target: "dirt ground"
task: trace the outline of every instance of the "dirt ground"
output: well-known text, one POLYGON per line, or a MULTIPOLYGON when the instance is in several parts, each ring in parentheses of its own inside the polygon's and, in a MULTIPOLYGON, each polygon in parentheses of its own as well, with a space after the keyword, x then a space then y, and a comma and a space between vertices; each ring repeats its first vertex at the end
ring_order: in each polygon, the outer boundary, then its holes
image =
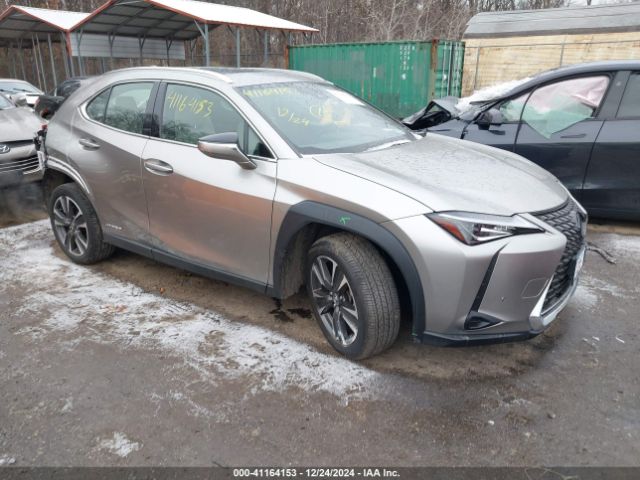
POLYGON ((640 391, 638 322, 640 309, 640 229, 633 225, 600 225, 589 230, 589 241, 616 261, 612 264, 594 250, 588 253, 581 284, 571 303, 547 332, 528 342, 465 348, 442 348, 411 344, 406 326, 393 349, 369 361, 354 363, 333 354, 315 324, 303 295, 279 303, 248 290, 206 279, 122 251, 98 266, 82 267, 70 263, 55 244, 35 192, 26 204, 14 202, 18 192, 0 194, 0 353, 0 465, 308 465, 640 465, 640 391))

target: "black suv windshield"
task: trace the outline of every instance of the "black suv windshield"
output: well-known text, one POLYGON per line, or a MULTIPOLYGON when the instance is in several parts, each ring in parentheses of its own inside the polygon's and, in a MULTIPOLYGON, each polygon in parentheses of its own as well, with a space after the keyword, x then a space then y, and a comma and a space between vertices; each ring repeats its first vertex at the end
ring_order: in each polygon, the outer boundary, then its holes
POLYGON ((313 154, 342 152, 347 153, 360 152, 373 148, 402 141, 410 141, 416 138, 404 126, 349 93, 331 85, 311 82, 293 82, 257 85, 239 88, 240 92, 272 125, 296 150, 303 154, 313 154))

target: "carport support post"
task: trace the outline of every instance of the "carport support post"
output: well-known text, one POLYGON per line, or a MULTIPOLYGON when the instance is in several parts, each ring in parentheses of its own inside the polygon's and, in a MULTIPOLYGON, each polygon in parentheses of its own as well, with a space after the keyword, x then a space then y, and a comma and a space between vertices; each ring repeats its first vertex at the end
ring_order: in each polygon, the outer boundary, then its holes
POLYGON ((17 78, 17 67, 15 59, 15 50, 13 46, 13 42, 10 43, 11 69, 11 75, 13 78, 17 78))
POLYGON ((203 23, 203 28, 201 28, 197 21, 194 20, 194 24, 203 38, 204 58, 204 66, 210 66, 210 55, 209 34, 209 28, 207 23, 203 23))
POLYGON ((210 53, 209 28, 207 23, 205 23, 204 26, 204 36, 205 58, 205 66, 210 66, 210 53))
POLYGON ((23 40, 21 37, 18 41, 18 45, 20 62, 22 74, 22 78, 26 81, 26 74, 24 62, 24 56, 22 50, 22 46, 23 40))
POLYGON ((42 81, 40 73, 40 68, 38 60, 36 53, 35 40, 33 34, 31 37, 33 62, 36 78, 37 78, 38 86, 42 91, 43 88, 42 81))
POLYGON ((41 73, 44 87, 44 91, 48 90, 46 78, 46 74, 42 54, 41 43, 39 38, 36 34, 37 50, 37 52, 40 65, 41 73))
POLYGON ((138 38, 139 48, 139 61, 141 67, 143 64, 143 50, 146 39, 146 36, 144 36, 138 38))
POLYGON ((81 43, 83 34, 83 30, 81 28, 80 30, 76 36, 77 40, 77 51, 78 63, 79 71, 81 76, 84 76, 84 72, 83 59, 81 53, 81 43))
POLYGON ((52 46, 51 36, 49 33, 47 36, 48 45, 50 60, 51 68, 53 76, 54 88, 58 84, 57 75, 52 46))
POLYGON ((170 66, 170 51, 173 41, 174 41, 172 37, 171 39, 167 39, 165 40, 166 46, 167 66, 170 66))
POLYGON ((240 34, 240 28, 236 27, 235 35, 236 45, 235 47, 236 51, 236 67, 239 68, 241 67, 240 45, 241 41, 240 34))
POLYGON ((263 62, 264 66, 266 66, 268 62, 269 48, 269 31, 265 29, 264 34, 264 53, 263 62))
POLYGON ((69 59, 70 58, 69 53, 68 47, 69 43, 68 39, 69 37, 62 33, 60 33, 60 37, 61 53, 63 61, 65 73, 65 79, 70 78, 70 74, 69 59))
POLYGON ((114 69, 113 54, 113 46, 115 39, 115 34, 110 33, 108 34, 109 50, 109 56, 110 54, 109 61, 110 69, 112 70, 114 69))

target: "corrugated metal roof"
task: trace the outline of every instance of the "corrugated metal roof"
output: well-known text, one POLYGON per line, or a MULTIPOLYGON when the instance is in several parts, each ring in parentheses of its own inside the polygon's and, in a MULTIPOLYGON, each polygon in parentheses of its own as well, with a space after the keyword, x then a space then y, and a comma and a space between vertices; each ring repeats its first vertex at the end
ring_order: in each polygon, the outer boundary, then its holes
POLYGON ((41 38, 51 33, 66 32, 72 27, 89 16, 88 13, 46 9, 27 7, 12 5, 5 10, 0 16, 0 37, 8 40, 17 39, 21 37, 30 38, 33 33, 41 38))
POLYGON ((305 32, 316 32, 316 29, 246 8, 189 0, 109 0, 106 4, 96 10, 86 19, 74 26, 74 30, 81 30, 87 33, 96 33, 153 38, 173 38, 179 40, 191 39, 201 35, 193 21, 217 26, 223 25, 305 32))
POLYGON ((633 3, 533 10, 508 11, 504 12, 486 12, 475 15, 468 23, 463 38, 484 38, 527 35, 542 35, 583 33, 640 31, 640 2, 633 3))

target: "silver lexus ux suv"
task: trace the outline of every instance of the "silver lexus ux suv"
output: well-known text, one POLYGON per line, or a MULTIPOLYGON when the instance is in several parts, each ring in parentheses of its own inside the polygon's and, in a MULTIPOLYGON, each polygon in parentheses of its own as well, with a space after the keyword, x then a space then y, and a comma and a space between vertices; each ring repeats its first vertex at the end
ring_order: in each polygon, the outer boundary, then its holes
POLYGON ((346 357, 360 359, 379 353, 394 344, 402 318, 410 319, 414 339, 439 344, 467 344, 525 339, 542 332, 564 308, 575 290, 585 251, 586 213, 556 178, 529 161, 505 151, 432 134, 420 139, 398 122, 323 79, 301 72, 260 69, 203 69, 150 67, 120 70, 105 74, 72 94, 49 125, 46 141, 45 187, 53 232, 62 249, 75 263, 88 264, 106 259, 117 246, 193 272, 249 287, 281 300, 306 287, 317 323, 332 346, 346 357))

